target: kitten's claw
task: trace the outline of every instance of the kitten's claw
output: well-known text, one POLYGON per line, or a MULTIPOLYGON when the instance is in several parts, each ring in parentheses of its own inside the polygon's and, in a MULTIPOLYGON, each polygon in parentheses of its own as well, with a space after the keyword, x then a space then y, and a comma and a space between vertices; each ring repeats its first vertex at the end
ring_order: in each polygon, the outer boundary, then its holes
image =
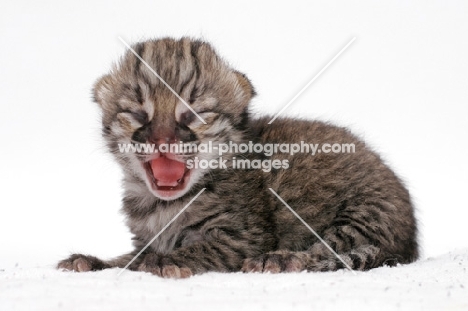
POLYGON ((193 274, 189 268, 185 267, 180 267, 167 258, 156 254, 147 254, 140 265, 137 270, 139 271, 148 272, 161 277, 178 279, 191 277, 193 274))
POLYGON ((245 273, 259 272, 263 272, 264 258, 267 255, 263 255, 261 256, 257 256, 259 257, 245 259, 242 267, 241 271, 245 273))
POLYGON ((303 261, 298 257, 291 253, 269 253, 253 258, 249 258, 244 261, 243 266, 241 270, 248 273, 253 272, 273 273, 288 272, 299 272, 305 269, 305 265, 303 261))
POLYGON ((102 270, 109 267, 108 265, 101 260, 93 256, 84 255, 78 254, 73 254, 68 258, 63 260, 58 263, 57 268, 59 269, 78 272, 84 272, 91 271, 102 270))
POLYGON ((189 268, 183 267, 179 267, 175 265, 170 265, 166 266, 162 266, 161 271, 162 277, 169 278, 187 278, 192 276, 192 272, 189 268))

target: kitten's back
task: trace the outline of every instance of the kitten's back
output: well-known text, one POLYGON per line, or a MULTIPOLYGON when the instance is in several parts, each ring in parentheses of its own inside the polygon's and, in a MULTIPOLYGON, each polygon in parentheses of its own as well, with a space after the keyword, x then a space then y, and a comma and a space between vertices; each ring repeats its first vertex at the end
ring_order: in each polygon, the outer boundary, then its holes
MULTIPOLYGON (((347 129, 322 122, 283 118, 278 118, 270 125, 268 116, 250 121, 251 134, 262 143, 297 144, 301 142, 319 145, 315 155, 300 153, 293 155, 278 153, 274 154, 271 159, 289 160, 290 168, 281 170, 274 170, 270 173, 264 173, 265 183, 281 196, 292 208, 322 236, 326 236, 330 229, 339 227, 349 234, 346 238, 336 239, 336 249, 344 253, 357 245, 371 244, 380 246, 382 257, 376 266, 393 256, 401 263, 413 262, 418 256, 416 224, 413 212, 413 208, 408 192, 401 181, 373 151, 347 129), (332 145, 339 144, 343 150, 337 153, 333 152, 325 153, 321 148, 327 144, 326 150, 330 150, 332 145)), ((276 218, 279 241, 279 249, 303 249, 318 241, 305 226, 277 200, 276 218)))

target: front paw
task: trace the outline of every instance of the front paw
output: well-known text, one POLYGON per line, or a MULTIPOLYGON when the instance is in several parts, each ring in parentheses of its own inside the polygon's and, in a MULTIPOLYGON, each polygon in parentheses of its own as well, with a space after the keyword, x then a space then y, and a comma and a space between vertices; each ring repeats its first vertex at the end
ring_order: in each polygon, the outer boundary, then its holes
POLYGON ((271 253, 264 254, 254 258, 249 258, 244 261, 242 269, 243 272, 261 272, 265 273, 268 272, 272 273, 289 272, 297 272, 301 271, 305 269, 305 265, 303 260, 298 256, 291 252, 277 252, 271 253))
POLYGON ((70 256, 70 257, 59 262, 57 266, 58 269, 73 271, 80 272, 94 271, 98 270, 102 270, 106 268, 111 268, 105 262, 93 256, 78 254, 74 254, 70 256))
POLYGON ((147 254, 138 268, 138 271, 149 272, 158 276, 166 278, 177 278, 175 279, 183 278, 187 278, 193 275, 193 274, 190 268, 177 265, 172 260, 165 256, 152 253, 147 254))

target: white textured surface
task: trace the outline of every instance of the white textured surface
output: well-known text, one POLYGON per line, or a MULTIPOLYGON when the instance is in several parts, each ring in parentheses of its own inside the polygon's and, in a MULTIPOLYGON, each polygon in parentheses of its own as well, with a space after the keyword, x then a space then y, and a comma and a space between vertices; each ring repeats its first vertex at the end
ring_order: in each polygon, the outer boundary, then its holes
POLYGON ((413 264, 393 268, 385 267, 359 273, 355 276, 348 271, 341 271, 328 273, 268 274, 228 274, 210 273, 185 280, 169 280, 138 272, 125 272, 117 279, 117 269, 88 273, 61 272, 49 267, 23 269, 19 267, 0 272, 0 310, 167 310, 349 310, 392 310, 396 309, 409 310, 468 310, 468 248, 434 258, 425 259, 413 264))

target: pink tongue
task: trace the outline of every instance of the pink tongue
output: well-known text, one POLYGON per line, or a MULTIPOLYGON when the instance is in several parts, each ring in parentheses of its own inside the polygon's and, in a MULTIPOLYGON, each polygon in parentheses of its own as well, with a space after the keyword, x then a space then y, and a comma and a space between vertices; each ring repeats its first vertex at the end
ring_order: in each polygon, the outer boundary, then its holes
POLYGON ((167 186, 174 187, 178 185, 178 180, 182 179, 184 175, 185 169, 185 163, 169 159, 163 156, 158 158, 151 161, 151 166, 154 178, 157 180, 157 186, 167 186))

